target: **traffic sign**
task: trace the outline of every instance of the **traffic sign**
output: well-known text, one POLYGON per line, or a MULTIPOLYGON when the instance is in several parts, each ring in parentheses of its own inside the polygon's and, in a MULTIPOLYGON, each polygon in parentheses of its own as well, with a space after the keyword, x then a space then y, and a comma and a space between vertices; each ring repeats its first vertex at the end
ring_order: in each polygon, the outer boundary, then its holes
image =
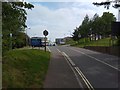
POLYGON ((44 30, 43 33, 46 37, 48 35, 48 31, 46 30, 44 30))

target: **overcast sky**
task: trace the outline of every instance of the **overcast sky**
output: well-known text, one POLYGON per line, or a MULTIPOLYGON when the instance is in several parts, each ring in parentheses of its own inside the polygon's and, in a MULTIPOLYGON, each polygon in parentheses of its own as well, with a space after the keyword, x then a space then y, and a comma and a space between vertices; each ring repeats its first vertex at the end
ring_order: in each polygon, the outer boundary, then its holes
MULTIPOLYGON (((27 0, 25 1, 29 2, 34 5, 34 8, 31 10, 27 10, 28 15, 27 16, 27 26, 31 29, 27 29, 27 34, 31 37, 37 36, 39 37, 43 37, 43 32, 45 29, 49 31, 48 39, 54 41, 56 37, 57 38, 62 38, 67 36, 71 36, 69 35, 72 34, 75 28, 81 25, 81 23, 83 20, 86 14, 88 14, 89 18, 92 18, 96 12, 100 17, 103 13, 104 12, 108 12, 108 11, 113 13, 116 17, 117 18, 118 14, 117 16, 118 10, 113 8, 112 9, 112 5, 109 10, 107 10, 103 7, 105 6, 97 7, 92 4, 94 1, 97 2, 97 1, 100 2, 101 0, 83 0, 85 1, 77 0, 55 0, 27 0)), ((104 1, 106 0, 103 0, 104 1)))

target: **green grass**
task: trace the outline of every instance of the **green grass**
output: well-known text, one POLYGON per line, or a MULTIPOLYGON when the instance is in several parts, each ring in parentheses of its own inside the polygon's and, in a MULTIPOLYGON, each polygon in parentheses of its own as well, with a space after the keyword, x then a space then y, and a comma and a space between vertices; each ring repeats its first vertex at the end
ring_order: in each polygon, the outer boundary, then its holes
POLYGON ((79 43, 71 40, 72 41, 67 42, 67 44, 71 44, 71 46, 81 47, 88 46, 112 46, 112 45, 116 44, 117 40, 114 40, 114 42, 110 39, 112 38, 106 38, 94 41, 90 41, 89 38, 85 38, 87 39, 83 38, 79 40, 79 43), (113 43, 114 43, 115 44, 113 44, 113 43))
POLYGON ((43 86, 43 82, 45 78, 46 73, 48 68, 50 57, 50 53, 35 49, 27 49, 25 50, 16 50, 8 51, 3 57, 3 63, 2 68, 3 66, 2 76, 3 84, 3 88, 42 88, 43 86))
POLYGON ((96 40, 98 41, 93 41, 88 44, 90 46, 110 46, 111 44, 111 39, 109 38, 103 38, 105 39, 96 40))

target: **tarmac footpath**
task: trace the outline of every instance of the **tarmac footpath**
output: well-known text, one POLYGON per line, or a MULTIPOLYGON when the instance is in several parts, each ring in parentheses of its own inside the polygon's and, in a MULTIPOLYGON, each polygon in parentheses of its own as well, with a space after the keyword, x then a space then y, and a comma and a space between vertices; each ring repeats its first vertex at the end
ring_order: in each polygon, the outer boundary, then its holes
POLYGON ((51 58, 50 63, 48 69, 48 70, 44 84, 44 88, 81 88, 80 84, 78 82, 74 72, 73 71, 70 67, 70 66, 67 62, 63 55, 56 49, 58 48, 53 47, 49 47, 49 48, 51 51, 51 58))

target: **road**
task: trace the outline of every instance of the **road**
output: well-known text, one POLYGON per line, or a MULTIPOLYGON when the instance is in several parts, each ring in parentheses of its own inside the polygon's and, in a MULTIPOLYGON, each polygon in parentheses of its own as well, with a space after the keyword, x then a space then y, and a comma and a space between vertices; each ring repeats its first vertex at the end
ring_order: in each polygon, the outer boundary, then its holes
POLYGON ((63 55, 59 52, 57 48, 53 47, 48 47, 51 49, 49 50, 53 52, 51 54, 51 58, 50 62, 49 67, 46 78, 44 85, 44 88, 81 88, 80 85, 81 87, 81 83, 78 83, 75 75, 70 66, 70 65, 66 60, 63 55))
POLYGON ((90 89, 91 87, 91 90, 95 88, 114 88, 114 89, 119 87, 120 85, 120 78, 119 73, 120 75, 120 69, 118 68, 120 65, 120 58, 119 58, 115 56, 105 54, 89 50, 81 48, 79 48, 68 46, 52 46, 54 47, 49 47, 50 51, 53 52, 59 53, 67 60, 68 60, 73 70, 73 72, 76 72, 78 76, 79 80, 76 79, 76 82, 82 81, 80 82, 84 85, 81 86, 84 86, 90 89))

